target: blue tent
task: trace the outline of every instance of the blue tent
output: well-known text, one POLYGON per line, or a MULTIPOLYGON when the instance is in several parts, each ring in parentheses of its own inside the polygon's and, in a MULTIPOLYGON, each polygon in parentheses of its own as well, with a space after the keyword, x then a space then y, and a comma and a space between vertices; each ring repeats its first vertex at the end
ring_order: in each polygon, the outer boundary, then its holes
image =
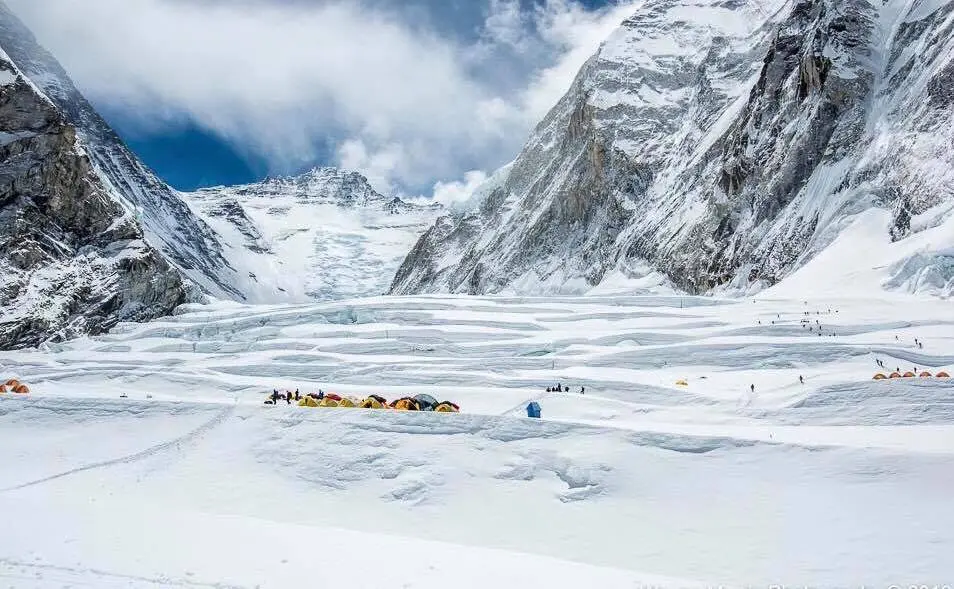
POLYGON ((534 401, 527 405, 527 413, 528 417, 533 418, 541 418, 541 409, 540 404, 534 401))

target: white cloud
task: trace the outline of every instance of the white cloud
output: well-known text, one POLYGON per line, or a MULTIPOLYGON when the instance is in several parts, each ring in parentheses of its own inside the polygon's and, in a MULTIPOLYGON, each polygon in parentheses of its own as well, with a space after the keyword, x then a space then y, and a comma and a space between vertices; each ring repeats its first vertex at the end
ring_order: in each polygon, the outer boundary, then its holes
MULTIPOLYGON (((329 151, 337 156, 337 164, 364 172, 382 191, 418 189, 476 168, 491 169, 513 158, 531 128, 560 97, 585 59, 632 9, 618 6, 590 13, 571 0, 551 0, 532 11, 521 11, 516 0, 492 0, 479 40, 469 45, 358 1, 329 0, 316 4, 260 2, 207 2, 172 0, 86 0, 80 3, 57 0, 6 0, 62 62, 84 92, 96 102, 138 117, 145 127, 187 118, 229 140, 243 151, 265 157, 277 169, 294 169, 329 151), (514 89, 494 73, 503 53, 524 55, 522 80, 514 89)), ((470 173, 463 181, 438 184, 441 198, 457 198, 449 186, 468 187, 476 176, 470 173)))
POLYGON ((476 190, 484 184, 488 179, 488 175, 482 171, 476 170, 465 173, 462 181, 458 181, 446 182, 440 181, 435 184, 433 194, 433 200, 441 204, 449 207, 469 200, 476 190))

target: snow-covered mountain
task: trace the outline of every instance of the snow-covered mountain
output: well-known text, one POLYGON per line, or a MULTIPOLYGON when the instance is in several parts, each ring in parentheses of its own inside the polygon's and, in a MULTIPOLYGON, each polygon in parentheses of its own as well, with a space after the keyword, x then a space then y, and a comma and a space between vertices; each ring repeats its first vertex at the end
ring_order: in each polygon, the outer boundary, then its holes
POLYGON ((234 277, 221 253, 221 248, 211 230, 198 219, 172 189, 158 178, 136 157, 75 87, 68 74, 53 56, 37 43, 33 35, 17 17, 0 0, 0 45, 6 53, 8 62, 14 63, 19 73, 45 101, 51 103, 65 123, 75 130, 77 149, 82 152, 104 190, 126 211, 135 217, 149 243, 163 254, 190 280, 210 294, 219 297, 239 297, 231 283, 234 277))
POLYGON ((855 264, 891 266, 889 287, 945 294, 954 289, 954 3, 942 0, 646 0, 585 65, 569 91, 536 129, 520 156, 485 191, 490 195, 472 212, 440 218, 418 242, 395 277, 391 292, 581 292, 603 284, 649 277, 696 293, 721 288, 756 289, 776 283, 817 255, 857 222, 874 229, 878 249, 859 252, 855 264))
POLYGON ((298 177, 276 178, 249 185, 207 189, 183 196, 219 234, 226 245, 224 253, 231 266, 239 270, 244 278, 235 284, 249 302, 297 302, 376 295, 386 292, 394 274, 409 249, 443 209, 438 204, 420 205, 381 195, 372 188, 363 175, 332 168, 318 168, 298 177))
POLYGON ((382 294, 410 246, 439 214, 439 206, 419 206, 377 194, 361 175, 329 169, 316 170, 299 178, 276 179, 248 186, 212 189, 189 195, 180 194, 158 179, 127 147, 74 86, 64 69, 0 0, 0 274, 0 349, 26 346, 107 330, 118 322, 147 320, 171 313, 180 303, 212 298, 271 303, 382 294))
POLYGON ((135 194, 152 197, 161 205, 164 195, 138 183, 144 178, 130 178, 124 193, 108 179, 143 170, 130 167, 133 160, 114 136, 106 136, 106 126, 82 128, 79 123, 102 123, 72 87, 63 73, 8 10, 0 2, 0 348, 21 347, 80 334, 102 332, 120 320, 143 320, 169 313, 177 305, 191 298, 186 278, 138 223, 128 198, 135 194))

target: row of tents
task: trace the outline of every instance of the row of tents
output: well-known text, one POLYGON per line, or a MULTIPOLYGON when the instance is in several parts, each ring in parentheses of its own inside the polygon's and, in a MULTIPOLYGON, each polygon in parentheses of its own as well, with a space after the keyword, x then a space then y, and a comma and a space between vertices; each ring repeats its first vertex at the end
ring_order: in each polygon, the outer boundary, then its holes
POLYGON ((403 411, 432 411, 442 413, 460 413, 460 407, 455 403, 448 401, 439 401, 430 395, 422 394, 412 397, 403 397, 389 403, 385 398, 378 395, 371 395, 362 400, 349 397, 345 397, 332 393, 328 393, 321 396, 312 393, 304 396, 298 401, 298 407, 323 408, 334 408, 389 409, 403 411))
POLYGON ((881 373, 874 374, 873 380, 885 380, 901 378, 913 378, 917 377, 926 378, 950 378, 949 373, 943 371, 933 374, 927 371, 922 371, 919 375, 911 371, 902 373, 898 372, 893 372, 888 375, 881 373))
POLYGON ((30 394, 30 388, 25 384, 16 379, 10 379, 0 386, 0 394, 10 393, 19 394, 30 394))

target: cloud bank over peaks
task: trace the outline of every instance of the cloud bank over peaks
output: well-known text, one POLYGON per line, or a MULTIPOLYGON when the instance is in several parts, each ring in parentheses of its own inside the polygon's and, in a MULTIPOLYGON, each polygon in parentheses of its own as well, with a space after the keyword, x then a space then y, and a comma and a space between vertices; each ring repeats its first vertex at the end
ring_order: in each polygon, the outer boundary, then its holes
POLYGON ((268 161, 274 173, 289 173, 314 164, 331 164, 362 171, 381 192, 433 196, 446 203, 467 199, 475 181, 515 157, 531 129, 567 89, 579 68, 640 0, 628 0, 593 10, 573 0, 485 0, 473 36, 460 34, 461 26, 418 17, 427 6, 350 0, 280 1, 87 0, 81 3, 52 0, 6 0, 69 71, 81 90, 95 103, 154 133, 188 120, 226 140, 239 151, 268 161))

